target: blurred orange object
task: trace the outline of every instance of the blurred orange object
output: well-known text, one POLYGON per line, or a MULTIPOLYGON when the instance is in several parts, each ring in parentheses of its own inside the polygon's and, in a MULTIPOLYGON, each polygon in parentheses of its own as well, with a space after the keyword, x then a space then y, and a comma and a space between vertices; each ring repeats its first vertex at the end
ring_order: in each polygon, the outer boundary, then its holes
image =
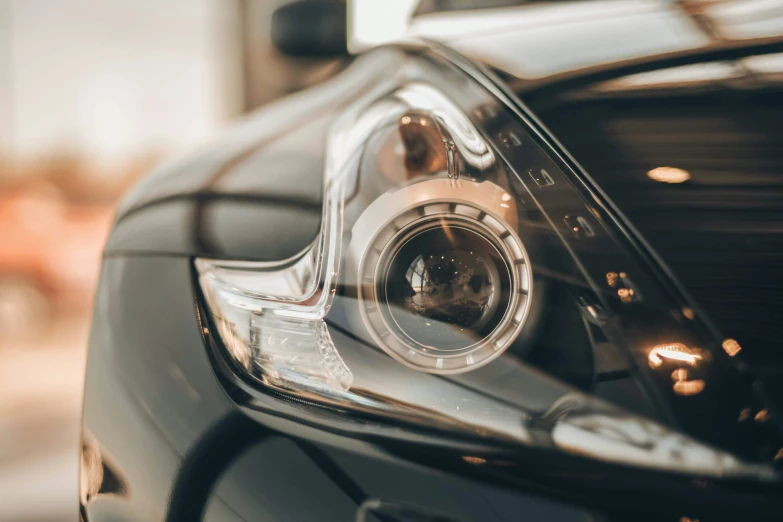
POLYGON ((43 329, 52 311, 58 309, 84 309, 90 305, 98 279, 101 251, 111 225, 114 208, 110 205, 86 205, 65 202, 55 188, 46 186, 46 190, 19 190, 0 195, 0 323, 6 337, 29 333, 30 329, 43 329))

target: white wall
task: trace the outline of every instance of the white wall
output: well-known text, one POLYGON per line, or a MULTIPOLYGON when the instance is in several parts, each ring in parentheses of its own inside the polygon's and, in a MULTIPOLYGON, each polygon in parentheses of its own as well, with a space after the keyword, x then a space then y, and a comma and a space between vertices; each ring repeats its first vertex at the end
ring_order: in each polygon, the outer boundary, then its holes
POLYGON ((223 122, 241 110, 241 59, 236 2, 225 0, 0 0, 0 152, 22 162, 68 152, 111 167, 140 155, 188 147, 206 138, 223 122))

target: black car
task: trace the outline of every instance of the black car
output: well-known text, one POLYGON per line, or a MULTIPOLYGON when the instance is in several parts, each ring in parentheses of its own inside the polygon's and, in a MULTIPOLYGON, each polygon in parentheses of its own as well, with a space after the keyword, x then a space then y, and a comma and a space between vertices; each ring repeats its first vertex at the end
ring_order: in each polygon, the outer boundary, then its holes
POLYGON ((416 522, 715 521, 782 520, 783 277, 783 11, 776 2, 638 1, 556 2, 494 7, 494 2, 424 2, 414 12, 406 38, 361 53, 335 78, 256 112, 202 153, 151 174, 123 202, 105 252, 90 341, 84 407, 80 505, 83 520, 416 522))

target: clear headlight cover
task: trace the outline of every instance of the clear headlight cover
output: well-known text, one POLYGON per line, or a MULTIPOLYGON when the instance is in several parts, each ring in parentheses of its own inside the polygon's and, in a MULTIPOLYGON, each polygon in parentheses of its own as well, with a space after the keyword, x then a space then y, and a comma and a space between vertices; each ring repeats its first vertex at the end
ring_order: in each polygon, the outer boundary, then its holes
POLYGON ((762 463, 770 457, 751 450, 738 454, 728 438, 760 436, 756 433, 715 433, 718 422, 764 408, 756 396, 747 392, 733 354, 723 350, 709 325, 644 251, 602 196, 574 169, 516 104, 475 71, 473 76, 443 59, 412 54, 401 68, 368 88, 365 95, 344 109, 328 137, 322 229, 313 245, 297 257, 274 264, 197 259, 196 268, 209 313, 208 323, 235 369, 263 391, 364 415, 501 443, 546 447, 619 463, 718 476, 774 477, 762 463))

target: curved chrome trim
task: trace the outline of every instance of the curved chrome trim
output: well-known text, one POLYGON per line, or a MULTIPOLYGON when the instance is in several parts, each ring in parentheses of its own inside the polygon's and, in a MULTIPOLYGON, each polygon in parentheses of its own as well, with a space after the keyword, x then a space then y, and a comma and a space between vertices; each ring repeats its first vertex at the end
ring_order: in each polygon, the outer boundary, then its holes
POLYGON ((481 182, 440 178, 422 181, 385 194, 369 205, 355 223, 346 256, 347 283, 356 285, 362 322, 378 345, 397 361, 412 368, 429 373, 450 374, 466 372, 487 364, 501 355, 518 336, 526 324, 532 301, 532 270, 526 250, 517 233, 518 218, 515 201, 504 189, 488 181, 481 182), (424 223, 446 219, 464 223, 477 232, 491 239, 499 248, 508 266, 512 284, 509 307, 502 321, 494 331, 469 351, 451 356, 429 357, 394 335, 379 309, 375 287, 379 277, 377 271, 382 261, 390 256, 389 246, 398 234, 424 223))

